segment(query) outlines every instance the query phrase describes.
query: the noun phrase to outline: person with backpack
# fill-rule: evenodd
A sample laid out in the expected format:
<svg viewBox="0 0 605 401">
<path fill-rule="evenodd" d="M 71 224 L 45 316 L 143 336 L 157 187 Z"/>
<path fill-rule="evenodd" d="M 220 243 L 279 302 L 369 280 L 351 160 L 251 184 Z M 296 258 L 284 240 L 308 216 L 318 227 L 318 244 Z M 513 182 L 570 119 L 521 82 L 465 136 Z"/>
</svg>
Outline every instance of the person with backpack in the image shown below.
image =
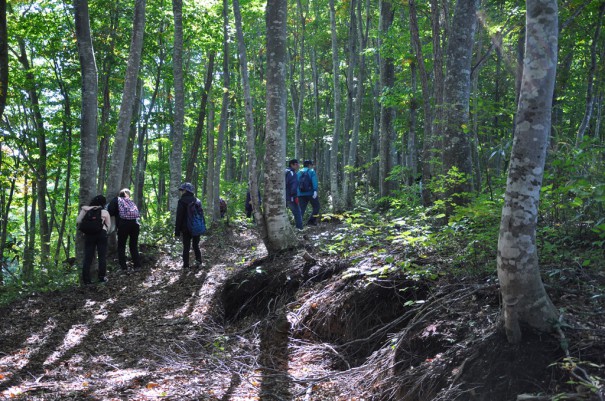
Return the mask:
<svg viewBox="0 0 605 401">
<path fill-rule="evenodd" d="M 118 257 L 120 268 L 123 273 L 128 273 L 126 254 L 126 244 L 128 241 L 130 254 L 133 264 L 133 269 L 136 271 L 142 268 L 138 246 L 138 240 L 140 232 L 140 214 L 138 208 L 134 202 L 130 197 L 131 193 L 128 188 L 124 188 L 119 193 L 109 204 L 107 208 L 110 215 L 115 217 L 115 223 L 117 228 L 118 252 Z"/>
<path fill-rule="evenodd" d="M 175 237 L 182 239 L 183 248 L 182 251 L 183 269 L 188 269 L 190 266 L 189 255 L 192 243 L 195 256 L 194 267 L 198 267 L 202 264 L 201 251 L 199 246 L 200 240 L 200 236 L 205 230 L 205 224 L 200 200 L 196 198 L 194 194 L 195 190 L 191 183 L 185 182 L 179 188 L 181 195 L 177 205 L 175 228 Z"/>
<path fill-rule="evenodd" d="M 107 234 L 111 223 L 110 214 L 104 208 L 107 199 L 102 195 L 98 195 L 92 199 L 89 206 L 82 206 L 81 210 L 76 220 L 78 228 L 84 235 L 84 258 L 82 268 L 82 282 L 86 285 L 92 284 L 90 273 L 90 268 L 96 249 L 98 258 L 98 282 L 103 283 L 107 281 L 106 274 Z"/>
<path fill-rule="evenodd" d="M 312 160 L 305 160 L 303 163 L 303 169 L 298 172 L 299 190 L 298 194 L 299 196 L 299 204 L 301 211 L 301 218 L 304 216 L 308 203 L 311 203 L 312 209 L 312 213 L 306 225 L 310 225 L 314 226 L 317 225 L 317 217 L 319 216 L 320 204 L 318 198 L 318 184 L 317 175 L 313 167 L 314 167 Z"/>
<path fill-rule="evenodd" d="M 291 211 L 294 217 L 296 228 L 302 231 L 303 227 L 301 211 L 299 206 L 298 189 L 299 185 L 297 171 L 299 167 L 299 163 L 297 159 L 293 159 L 289 161 L 289 167 L 285 171 L 286 197 L 286 205 Z"/>
</svg>

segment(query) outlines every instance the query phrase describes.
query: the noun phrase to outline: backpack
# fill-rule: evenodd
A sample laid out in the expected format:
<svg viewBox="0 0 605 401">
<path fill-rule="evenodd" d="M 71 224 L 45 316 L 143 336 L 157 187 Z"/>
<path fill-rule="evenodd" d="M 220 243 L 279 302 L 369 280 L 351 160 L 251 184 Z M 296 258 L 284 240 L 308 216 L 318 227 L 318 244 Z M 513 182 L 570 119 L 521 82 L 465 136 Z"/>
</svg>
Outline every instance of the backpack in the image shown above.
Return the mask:
<svg viewBox="0 0 605 401">
<path fill-rule="evenodd" d="M 92 235 L 100 233 L 103 229 L 102 208 L 95 207 L 88 210 L 84 216 L 78 227 L 83 233 Z"/>
<path fill-rule="evenodd" d="M 312 180 L 308 171 L 309 170 L 304 170 L 301 174 L 299 178 L 299 189 L 301 193 L 312 192 L 314 191 Z"/>
<path fill-rule="evenodd" d="M 139 211 L 135 203 L 129 198 L 118 197 L 118 209 L 120 218 L 126 220 L 134 220 L 140 217 Z"/>
<path fill-rule="evenodd" d="M 187 206 L 187 226 L 192 236 L 198 236 L 206 232 L 206 227 L 204 215 L 200 200 L 196 198 L 194 202 L 189 203 Z"/>
</svg>

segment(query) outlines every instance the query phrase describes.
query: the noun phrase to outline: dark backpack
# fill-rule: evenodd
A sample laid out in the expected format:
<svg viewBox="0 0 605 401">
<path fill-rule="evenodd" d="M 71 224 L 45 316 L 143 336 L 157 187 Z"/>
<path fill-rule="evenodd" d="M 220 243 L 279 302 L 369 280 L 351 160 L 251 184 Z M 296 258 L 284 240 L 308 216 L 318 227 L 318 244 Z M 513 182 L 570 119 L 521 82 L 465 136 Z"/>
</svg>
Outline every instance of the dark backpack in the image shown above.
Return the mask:
<svg viewBox="0 0 605 401">
<path fill-rule="evenodd" d="M 204 234 L 206 231 L 206 227 L 204 215 L 200 200 L 196 198 L 194 202 L 189 203 L 187 206 L 187 226 L 192 236 L 198 236 Z"/>
<path fill-rule="evenodd" d="M 87 211 L 79 225 L 79 230 L 86 234 L 92 235 L 100 233 L 103 229 L 102 208 L 92 208 Z"/>
<path fill-rule="evenodd" d="M 312 180 L 308 171 L 307 169 L 306 171 L 302 171 L 302 172 L 299 178 L 299 188 L 300 192 L 311 192 L 314 190 Z"/>
</svg>

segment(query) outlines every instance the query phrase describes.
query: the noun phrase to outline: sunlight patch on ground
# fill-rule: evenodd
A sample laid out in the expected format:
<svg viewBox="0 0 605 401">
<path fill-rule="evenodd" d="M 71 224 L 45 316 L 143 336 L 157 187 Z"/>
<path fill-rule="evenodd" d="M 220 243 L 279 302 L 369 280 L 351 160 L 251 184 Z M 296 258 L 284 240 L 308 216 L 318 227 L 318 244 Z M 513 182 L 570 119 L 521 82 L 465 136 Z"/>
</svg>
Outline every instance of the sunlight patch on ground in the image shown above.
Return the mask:
<svg viewBox="0 0 605 401">
<path fill-rule="evenodd" d="M 130 308 L 125 308 L 121 313 L 120 311 L 119 316 L 123 318 L 126 318 L 134 314 L 135 310 L 133 307 L 128 307 Z"/>
<path fill-rule="evenodd" d="M 63 343 L 57 350 L 50 354 L 48 358 L 44 361 L 43 365 L 47 365 L 52 364 L 56 362 L 68 351 L 78 345 L 82 343 L 83 339 L 86 337 L 90 330 L 87 325 L 74 325 L 66 334 Z"/>
<path fill-rule="evenodd" d="M 192 322 L 197 323 L 202 322 L 207 314 L 209 309 L 212 304 L 212 299 L 217 290 L 218 287 L 223 284 L 228 273 L 228 270 L 225 265 L 217 264 L 211 268 L 207 273 L 206 279 L 202 287 L 199 291 L 197 298 L 194 303 L 193 307 L 189 316 Z M 203 274 L 202 272 L 197 274 Z"/>
</svg>

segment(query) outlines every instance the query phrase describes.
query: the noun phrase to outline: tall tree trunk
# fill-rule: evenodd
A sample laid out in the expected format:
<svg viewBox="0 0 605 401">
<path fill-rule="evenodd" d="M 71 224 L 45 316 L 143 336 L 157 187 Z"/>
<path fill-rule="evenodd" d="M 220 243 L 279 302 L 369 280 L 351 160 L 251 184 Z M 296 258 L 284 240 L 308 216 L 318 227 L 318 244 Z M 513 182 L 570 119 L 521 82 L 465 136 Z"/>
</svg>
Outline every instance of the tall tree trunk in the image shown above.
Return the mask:
<svg viewBox="0 0 605 401">
<path fill-rule="evenodd" d="M 431 178 L 433 173 L 433 165 L 435 156 L 434 152 L 435 144 L 432 128 L 432 120 L 431 99 L 428 75 L 424 61 L 420 39 L 418 26 L 416 0 L 409 0 L 410 14 L 410 27 L 412 43 L 412 47 L 415 53 L 416 67 L 420 76 L 420 80 L 423 100 L 422 104 L 424 117 L 423 131 L 424 135 L 422 157 L 422 179 L 425 185 L 422 186 L 422 193 L 423 203 L 426 207 L 432 203 L 432 197 L 427 185 Z M 434 56 L 437 57 L 437 50 L 441 49 L 440 44 L 440 40 L 437 40 L 438 47 L 434 49 Z M 433 11 L 437 5 L 432 3 L 432 19 L 436 18 Z M 438 76 L 435 76 L 435 85 L 437 85 Z M 440 12 L 436 12 L 438 18 Z M 441 72 L 441 79 L 444 77 Z"/>
<path fill-rule="evenodd" d="M 600 32 L 602 24 L 603 15 L 605 11 L 605 2 L 602 2 L 599 8 L 599 15 L 596 24 L 595 33 L 592 39 L 591 48 L 591 59 L 587 79 L 587 84 L 586 101 L 585 112 L 577 133 L 576 142 L 576 148 L 579 147 L 583 140 L 584 135 L 591 119 L 593 109 L 594 101 L 593 86 L 594 88 L 594 78 L 597 65 L 597 43 L 600 37 Z"/>
<path fill-rule="evenodd" d="M 183 4 L 182 0 L 172 0 L 174 21 L 173 69 L 175 96 L 174 130 L 172 138 L 172 145 L 170 161 L 169 205 L 171 220 L 174 223 L 176 215 L 177 204 L 180 196 L 178 189 L 182 179 L 183 138 L 184 124 L 184 113 L 185 109 L 184 98 L 183 56 L 183 25 L 182 10 Z"/>
<path fill-rule="evenodd" d="M 79 206 L 87 204 L 96 195 L 95 186 L 97 170 L 97 146 L 98 86 L 97 69 L 93 46 L 87 0 L 74 0 L 75 26 L 82 80 L 81 88 L 82 98 L 80 133 L 80 155 Z M 83 241 L 82 236 L 76 235 L 76 254 L 77 260 L 83 260 Z"/>
<path fill-rule="evenodd" d="M 228 11 L 228 0 L 223 0 L 223 32 L 224 36 L 223 59 L 223 93 L 219 129 L 215 153 L 214 166 L 212 203 L 210 207 L 212 211 L 212 216 L 214 221 L 220 220 L 220 206 L 219 202 L 220 196 L 220 184 L 221 166 L 223 158 L 223 147 L 225 140 L 225 133 L 228 129 L 230 100 L 229 92 L 230 88 L 229 59 Z"/>
<path fill-rule="evenodd" d="M 242 27 L 242 21 L 239 0 L 233 0 L 233 5 L 236 27 L 237 41 L 244 98 L 246 130 L 246 148 L 248 156 L 248 189 L 251 194 L 258 194 L 259 192 L 257 161 L 255 144 L 256 136 L 254 128 L 254 119 L 248 69 L 247 66 L 247 54 Z M 262 239 L 266 240 L 266 231 L 265 222 L 258 196 L 251 196 L 251 202 L 255 219 L 258 224 Z"/>
<path fill-rule="evenodd" d="M 369 23 L 370 1 L 366 0 L 366 28 L 364 33 L 362 22 L 362 16 L 361 14 L 362 4 L 360 0 L 354 0 L 350 6 L 356 5 L 356 18 L 358 22 L 358 27 L 356 33 L 359 49 L 359 66 L 357 74 L 354 103 L 354 113 L 350 148 L 347 165 L 351 168 L 356 167 L 357 155 L 357 150 L 359 142 L 359 135 L 361 123 L 362 106 L 364 93 L 364 86 L 366 69 L 364 52 L 366 48 L 367 40 L 369 29 Z M 355 188 L 354 183 L 355 171 L 345 172 L 343 187 L 343 199 L 345 203 L 345 208 L 350 209 L 354 206 L 353 204 Z"/>
<path fill-rule="evenodd" d="M 285 190 L 284 161 L 286 157 L 285 149 L 286 111 L 286 100 L 287 95 L 285 82 L 286 72 L 286 44 L 287 0 L 268 0 L 266 8 L 267 71 L 266 82 L 266 139 L 264 187 L 264 200 L 263 204 L 266 229 L 265 245 L 270 254 L 295 246 L 297 241 L 285 209 Z"/>
<path fill-rule="evenodd" d="M 37 86 L 33 71 L 30 67 L 29 59 L 26 52 L 25 41 L 20 37 L 19 42 L 20 53 L 19 60 L 22 65 L 25 72 L 27 89 L 28 95 L 32 110 L 33 118 L 33 123 L 36 134 L 36 140 L 38 148 L 38 156 L 35 167 L 36 187 L 38 192 L 36 197 L 38 204 L 40 237 L 41 247 L 41 262 L 47 264 L 50 254 L 50 230 L 47 212 L 46 196 L 47 190 L 47 158 L 46 135 L 43 118 L 41 112 Z"/>
<path fill-rule="evenodd" d="M 110 84 L 116 61 L 115 53 L 116 38 L 119 29 L 120 11 L 119 2 L 114 2 L 111 7 L 108 49 L 101 64 L 101 89 L 102 97 L 101 114 L 98 126 L 99 146 L 97 157 L 98 170 L 97 185 L 97 193 L 103 193 L 105 186 L 107 174 L 107 162 L 108 158 L 110 133 L 112 128 L 110 118 L 111 110 Z"/>
<path fill-rule="evenodd" d="M 4 109 L 6 104 L 8 83 L 9 79 L 8 58 L 8 47 L 7 24 L 7 9 L 6 0 L 0 0 L 0 120 L 1 122 Z"/>
<path fill-rule="evenodd" d="M 393 108 L 381 102 L 380 115 L 379 168 L 379 193 L 382 198 L 390 194 L 392 185 L 387 178 L 393 166 L 391 164 L 391 147 L 395 145 L 392 142 L 394 136 L 393 129 L 394 112 Z M 379 61 L 381 90 L 383 97 L 394 85 L 394 68 L 393 59 L 388 56 L 381 56 Z M 380 0 L 380 36 L 386 36 L 392 24 L 394 15 L 391 2 L 387 0 Z M 382 39 L 380 44 L 382 46 Z"/>
<path fill-rule="evenodd" d="M 135 5 L 133 26 L 130 49 L 126 72 L 117 128 L 112 150 L 107 185 L 107 193 L 108 197 L 113 197 L 117 195 L 121 185 L 128 138 L 132 116 L 132 110 L 136 93 L 137 81 L 140 66 L 143 44 L 143 40 L 145 24 L 145 16 L 146 0 L 135 0 Z"/>
<path fill-rule="evenodd" d="M 469 199 L 468 194 L 473 191 L 472 172 L 472 164 L 470 144 L 469 114 L 470 100 L 472 53 L 477 22 L 476 12 L 479 0 L 457 0 L 452 26 L 451 35 L 448 40 L 447 51 L 447 69 L 445 81 L 445 95 L 444 104 L 445 118 L 443 152 L 444 172 L 449 173 L 454 167 L 462 176 L 456 178 L 455 182 L 446 189 L 446 198 L 451 199 L 455 205 L 462 205 L 468 203 Z"/>
<path fill-rule="evenodd" d="M 214 73 L 214 62 L 216 53 L 212 49 L 208 56 L 208 62 L 204 87 L 202 94 L 196 127 L 194 133 L 193 142 L 186 170 L 186 176 L 185 181 L 189 182 L 193 182 L 193 175 L 195 167 L 199 165 L 198 158 L 206 114 L 208 98 L 212 85 Z"/>
<path fill-rule="evenodd" d="M 214 189 L 214 170 L 215 166 L 214 162 L 215 154 L 215 134 L 214 121 L 215 115 L 214 102 L 211 101 L 208 108 L 207 131 L 207 159 L 206 166 L 207 164 L 206 179 L 206 193 L 207 204 L 210 209 L 213 205 L 214 197 L 213 193 Z"/>
<path fill-rule="evenodd" d="M 504 324 L 509 342 L 517 343 L 522 339 L 521 326 L 526 325 L 542 331 L 552 331 L 558 318 L 558 312 L 547 295 L 540 277 L 536 238 L 539 199 L 543 176 L 551 119 L 551 104 L 555 81 L 557 60 L 558 24 L 557 0 L 527 0 L 525 56 L 516 124 L 499 235 L 497 261 L 499 278 L 503 302 Z"/>
<path fill-rule="evenodd" d="M 336 23 L 334 0 L 329 0 L 330 12 L 331 38 L 331 44 L 332 54 L 334 106 L 333 131 L 330 155 L 330 190 L 332 198 L 332 207 L 334 212 L 338 212 L 342 211 L 342 204 L 340 196 L 339 185 L 338 159 L 341 124 L 341 99 L 340 78 L 339 67 L 340 69 L 339 53 L 339 49 L 337 40 Z"/>
</svg>

